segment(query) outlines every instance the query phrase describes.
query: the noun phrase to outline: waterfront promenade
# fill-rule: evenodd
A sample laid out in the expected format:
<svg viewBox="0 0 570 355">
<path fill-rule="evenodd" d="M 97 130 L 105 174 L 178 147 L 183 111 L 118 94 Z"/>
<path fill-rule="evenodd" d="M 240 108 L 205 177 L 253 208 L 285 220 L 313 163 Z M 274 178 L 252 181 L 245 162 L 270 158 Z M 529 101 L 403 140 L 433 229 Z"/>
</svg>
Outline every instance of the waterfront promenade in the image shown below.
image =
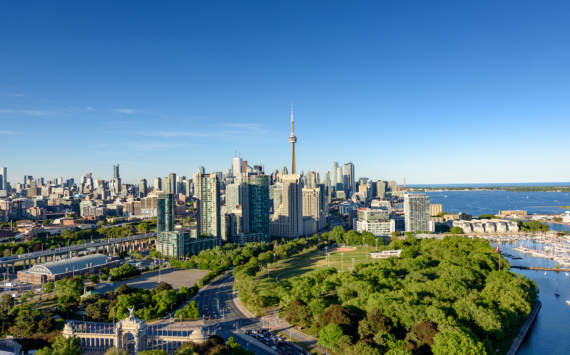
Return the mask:
<svg viewBox="0 0 570 355">
<path fill-rule="evenodd" d="M 542 303 L 537 299 L 536 303 L 527 319 L 523 325 L 518 335 L 514 340 L 512 345 L 506 355 L 515 355 L 531 327 L 538 313 L 542 306 Z"/>
</svg>

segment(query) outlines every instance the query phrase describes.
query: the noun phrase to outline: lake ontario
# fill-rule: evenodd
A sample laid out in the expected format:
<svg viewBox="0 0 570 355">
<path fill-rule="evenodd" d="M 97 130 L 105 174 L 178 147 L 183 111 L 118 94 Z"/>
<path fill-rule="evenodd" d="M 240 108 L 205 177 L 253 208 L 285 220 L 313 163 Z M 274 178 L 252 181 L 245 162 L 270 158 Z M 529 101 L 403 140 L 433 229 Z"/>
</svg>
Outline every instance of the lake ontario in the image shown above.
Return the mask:
<svg viewBox="0 0 570 355">
<path fill-rule="evenodd" d="M 542 354 L 557 355 L 570 354 L 570 306 L 565 302 L 570 296 L 570 277 L 566 276 L 564 272 L 549 272 L 545 275 L 543 271 L 511 269 L 511 271 L 521 274 L 535 281 L 540 291 L 539 298 L 543 305 L 531 329 L 517 353 L 521 355 Z M 528 214 L 557 214 L 562 213 L 566 210 L 555 206 L 570 206 L 570 197 L 568 193 L 550 192 L 523 192 L 487 191 L 446 191 L 442 192 L 427 192 L 431 203 L 441 203 L 445 212 L 462 212 L 476 216 L 483 214 L 496 214 L 501 210 L 526 210 Z M 510 254 L 525 257 L 521 260 L 514 260 L 507 258 L 511 265 L 555 267 L 556 262 L 548 259 L 537 258 L 511 250 L 520 244 L 536 249 L 544 247 L 544 244 L 537 244 L 530 241 L 509 243 L 500 243 L 500 250 Z M 558 224 L 549 224 L 551 229 L 560 230 L 570 230 L 570 226 Z M 557 288 L 561 296 L 553 295 Z M 491 243 L 495 247 L 497 243 Z"/>
</svg>

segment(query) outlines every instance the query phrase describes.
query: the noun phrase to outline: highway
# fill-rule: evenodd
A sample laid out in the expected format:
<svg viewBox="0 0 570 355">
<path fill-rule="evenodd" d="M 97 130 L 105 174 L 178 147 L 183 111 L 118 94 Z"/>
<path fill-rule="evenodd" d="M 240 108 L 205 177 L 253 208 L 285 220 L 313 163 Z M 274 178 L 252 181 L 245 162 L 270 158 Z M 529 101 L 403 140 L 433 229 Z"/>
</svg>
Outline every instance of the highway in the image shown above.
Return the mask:
<svg viewBox="0 0 570 355">
<path fill-rule="evenodd" d="M 10 264 L 18 261 L 32 259 L 36 259 L 39 257 L 53 256 L 55 254 L 64 254 L 73 251 L 80 251 L 91 248 L 101 247 L 144 239 L 155 237 L 157 233 L 151 232 L 153 233 L 139 234 L 121 238 L 117 238 L 105 240 L 101 240 L 94 242 L 90 242 L 86 240 L 84 244 L 67 246 L 63 246 L 59 248 L 50 249 L 36 252 L 10 256 L 0 258 L 0 263 L 5 264 Z"/>
</svg>

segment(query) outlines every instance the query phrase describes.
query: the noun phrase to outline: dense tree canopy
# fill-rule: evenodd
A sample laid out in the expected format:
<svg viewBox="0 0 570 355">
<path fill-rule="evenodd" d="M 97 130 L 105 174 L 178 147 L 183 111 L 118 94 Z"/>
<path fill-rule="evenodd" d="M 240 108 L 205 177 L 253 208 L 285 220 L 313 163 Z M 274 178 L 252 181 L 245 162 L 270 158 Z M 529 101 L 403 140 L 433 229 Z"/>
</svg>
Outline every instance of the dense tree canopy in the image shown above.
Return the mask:
<svg viewBox="0 0 570 355">
<path fill-rule="evenodd" d="M 491 354 L 490 340 L 502 339 L 525 320 L 530 313 L 538 294 L 538 289 L 533 281 L 509 271 L 510 264 L 483 239 L 453 236 L 440 240 L 425 239 L 421 241 L 409 235 L 406 239 L 393 240 L 384 250 L 402 249 L 401 258 L 382 259 L 366 264 L 358 264 L 353 272 L 340 272 L 334 268 L 321 269 L 300 277 L 293 277 L 279 284 L 273 284 L 267 292 L 287 308 L 287 319 L 294 324 L 314 324 L 319 334 L 319 343 L 329 347 L 338 347 L 337 351 L 346 354 L 362 353 L 379 354 Z M 500 257 L 502 270 L 497 270 Z"/>
</svg>

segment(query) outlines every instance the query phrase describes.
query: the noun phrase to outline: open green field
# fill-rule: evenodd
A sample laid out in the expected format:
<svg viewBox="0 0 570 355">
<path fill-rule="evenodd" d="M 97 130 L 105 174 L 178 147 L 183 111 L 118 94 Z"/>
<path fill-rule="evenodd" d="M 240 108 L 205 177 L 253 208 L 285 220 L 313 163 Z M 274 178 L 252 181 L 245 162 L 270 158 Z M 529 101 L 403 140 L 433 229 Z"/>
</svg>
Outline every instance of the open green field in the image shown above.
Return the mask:
<svg viewBox="0 0 570 355">
<path fill-rule="evenodd" d="M 257 283 L 257 290 L 267 289 L 269 283 L 281 282 L 295 276 L 301 276 L 316 270 L 331 267 L 346 271 L 352 270 L 353 265 L 375 261 L 369 257 L 369 253 L 375 251 L 374 247 L 368 247 L 368 254 L 365 247 L 360 246 L 355 249 L 349 251 L 344 248 L 332 248 L 329 252 L 330 256 L 327 263 L 326 255 L 324 250 L 316 251 L 312 251 L 306 254 L 299 255 L 284 263 L 279 265 L 276 269 L 271 269 L 269 273 L 269 280 L 266 271 Z"/>
</svg>

